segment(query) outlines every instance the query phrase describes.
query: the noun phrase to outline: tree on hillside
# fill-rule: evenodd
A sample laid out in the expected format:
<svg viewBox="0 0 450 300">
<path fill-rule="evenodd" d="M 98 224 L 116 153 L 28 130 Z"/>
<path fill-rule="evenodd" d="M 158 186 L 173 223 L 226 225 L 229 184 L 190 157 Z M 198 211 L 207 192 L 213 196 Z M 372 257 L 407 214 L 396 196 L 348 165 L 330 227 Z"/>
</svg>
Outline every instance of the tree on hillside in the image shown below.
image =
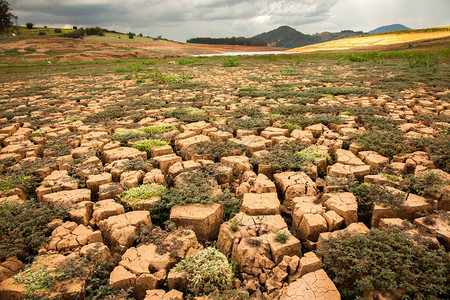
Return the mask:
<svg viewBox="0 0 450 300">
<path fill-rule="evenodd" d="M 26 23 L 26 25 L 27 29 L 31 30 L 32 29 L 34 24 L 30 22 Z"/>
<path fill-rule="evenodd" d="M 16 26 L 17 22 L 17 17 L 11 13 L 11 11 L 9 3 L 5 0 L 0 0 L 0 33 L 7 33 L 10 31 L 12 27 Z"/>
</svg>

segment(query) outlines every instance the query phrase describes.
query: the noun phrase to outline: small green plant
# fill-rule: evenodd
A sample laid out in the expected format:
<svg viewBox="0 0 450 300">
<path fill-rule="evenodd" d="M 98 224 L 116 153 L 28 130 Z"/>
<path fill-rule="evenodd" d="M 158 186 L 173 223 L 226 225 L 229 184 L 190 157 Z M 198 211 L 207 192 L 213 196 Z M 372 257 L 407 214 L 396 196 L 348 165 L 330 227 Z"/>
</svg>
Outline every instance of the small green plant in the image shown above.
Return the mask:
<svg viewBox="0 0 450 300">
<path fill-rule="evenodd" d="M 353 62 L 362 62 L 367 61 L 367 59 L 363 57 L 359 56 L 357 56 L 352 54 L 349 56 L 349 60 Z"/>
<path fill-rule="evenodd" d="M 178 129 L 173 125 L 154 125 L 146 127 L 145 127 L 140 130 L 149 136 L 147 137 L 151 137 L 162 133 Z"/>
<path fill-rule="evenodd" d="M 127 141 L 131 141 L 146 137 L 145 136 L 145 134 L 143 131 L 132 129 L 117 129 L 111 137 L 111 140 L 115 141 L 119 141 L 123 146 L 127 145 Z"/>
<path fill-rule="evenodd" d="M 286 142 L 288 143 L 278 144 L 271 148 L 270 151 L 264 154 L 258 158 L 250 158 L 251 163 L 256 164 L 263 164 L 268 165 L 276 170 L 282 171 L 293 170 L 298 170 L 306 163 L 298 153 L 307 147 L 307 145 L 302 143 L 296 142 Z"/>
<path fill-rule="evenodd" d="M 82 117 L 78 115 L 71 115 L 66 117 L 66 121 L 76 121 L 82 119 Z"/>
<path fill-rule="evenodd" d="M 62 33 L 61 29 L 57 28 L 55 30 L 54 28 L 54 33 Z"/>
<path fill-rule="evenodd" d="M 143 151 L 147 153 L 147 157 L 150 157 L 151 155 L 151 149 L 158 147 L 164 146 L 168 145 L 168 142 L 156 139 L 147 139 L 143 140 L 140 140 L 138 141 L 133 144 L 133 148 Z"/>
<path fill-rule="evenodd" d="M 290 233 L 283 230 L 279 230 L 274 234 L 274 238 L 278 243 L 282 244 L 286 244 L 286 243 L 290 237 Z"/>
<path fill-rule="evenodd" d="M 372 129 L 368 130 L 362 134 L 357 134 L 352 140 L 356 142 L 363 147 L 364 150 L 369 150 L 374 151 L 386 157 L 391 158 L 395 155 L 399 154 L 404 153 L 406 149 L 405 138 L 402 131 L 396 130 L 380 130 Z"/>
<path fill-rule="evenodd" d="M 186 65 L 193 64 L 197 63 L 198 60 L 195 58 L 182 58 L 178 60 L 178 64 L 182 65 Z"/>
<path fill-rule="evenodd" d="M 239 229 L 239 227 L 243 219 L 243 214 L 242 216 L 239 220 L 236 216 L 229 221 L 230 223 L 230 228 L 233 232 L 237 232 Z"/>
<path fill-rule="evenodd" d="M 228 57 L 222 61 L 222 66 L 225 67 L 235 67 L 239 66 L 239 63 L 238 58 L 234 57 Z"/>
<path fill-rule="evenodd" d="M 147 199 L 149 199 L 153 197 L 158 196 L 165 192 L 166 188 L 164 186 L 153 183 L 149 184 L 147 184 L 141 185 L 137 187 L 131 188 L 125 191 L 118 197 L 120 201 L 130 203 L 134 203 L 140 200 Z"/>
<path fill-rule="evenodd" d="M 316 150 L 318 149 L 314 146 L 310 146 L 299 152 L 300 157 L 307 163 L 317 164 L 316 163 L 317 159 L 323 158 L 327 158 L 327 163 L 330 164 L 332 163 L 332 159 L 330 155 L 327 153 Z"/>
<path fill-rule="evenodd" d="M 226 256 L 216 249 L 211 247 L 209 247 L 194 255 L 190 256 L 184 260 L 180 261 L 170 272 L 186 273 L 188 283 L 188 288 L 186 292 L 195 296 L 199 296 L 206 295 L 212 292 L 228 290 L 232 288 L 233 273 L 233 269 Z"/>
</svg>

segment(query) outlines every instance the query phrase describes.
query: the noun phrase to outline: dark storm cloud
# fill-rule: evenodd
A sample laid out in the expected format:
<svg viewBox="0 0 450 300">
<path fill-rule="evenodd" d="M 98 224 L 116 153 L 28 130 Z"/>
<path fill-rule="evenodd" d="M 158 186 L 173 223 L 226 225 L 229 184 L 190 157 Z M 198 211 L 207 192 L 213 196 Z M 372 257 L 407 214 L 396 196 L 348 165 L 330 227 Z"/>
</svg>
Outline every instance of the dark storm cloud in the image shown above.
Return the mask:
<svg viewBox="0 0 450 300">
<path fill-rule="evenodd" d="M 126 32 L 130 31 L 152 36 L 161 35 L 165 37 L 182 41 L 188 38 L 198 36 L 251 36 L 284 25 L 293 26 L 302 32 L 311 33 L 323 31 L 338 31 L 346 29 L 369 30 L 379 26 L 403 22 L 407 25 L 414 28 L 449 25 L 448 9 L 450 1 L 446 0 L 283 0 L 129 0 L 79 0 L 75 1 L 59 0 L 10 0 L 11 5 L 21 24 L 31 22 L 42 25 L 56 25 L 99 26 L 114 30 Z"/>
</svg>

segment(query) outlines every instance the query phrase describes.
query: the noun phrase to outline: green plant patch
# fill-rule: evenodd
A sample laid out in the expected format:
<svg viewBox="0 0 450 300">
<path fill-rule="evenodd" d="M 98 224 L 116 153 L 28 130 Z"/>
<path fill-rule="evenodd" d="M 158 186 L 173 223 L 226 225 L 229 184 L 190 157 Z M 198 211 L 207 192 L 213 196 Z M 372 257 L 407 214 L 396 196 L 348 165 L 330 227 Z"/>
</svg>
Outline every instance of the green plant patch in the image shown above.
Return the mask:
<svg viewBox="0 0 450 300">
<path fill-rule="evenodd" d="M 141 185 L 137 187 L 131 188 L 123 192 L 118 198 L 120 201 L 130 203 L 135 203 L 140 200 L 147 199 L 158 196 L 165 192 L 166 190 L 165 186 L 159 185 L 160 184 L 150 183 L 152 184 L 147 184 Z"/>
<path fill-rule="evenodd" d="M 305 149 L 308 145 L 302 143 L 296 142 L 286 142 L 288 143 L 278 144 L 271 148 L 269 151 L 258 158 L 251 158 L 250 162 L 254 164 L 263 164 L 268 165 L 272 168 L 282 171 L 293 170 L 299 170 L 305 163 L 299 152 Z"/>
<path fill-rule="evenodd" d="M 448 255 L 442 247 L 436 250 L 429 249 L 427 245 L 414 240 L 410 235 L 404 233 L 404 229 L 395 227 L 386 229 L 372 229 L 366 234 L 344 232 L 325 241 L 322 248 L 318 250 L 318 254 L 323 256 L 324 268 L 337 287 L 343 299 L 355 299 L 362 296 L 364 292 L 369 291 L 393 292 L 401 290 L 403 299 L 420 299 L 447 298 L 450 292 L 449 272 L 450 268 L 450 261 Z"/>
<path fill-rule="evenodd" d="M 46 225 L 54 219 L 66 219 L 68 216 L 62 207 L 50 203 L 46 204 L 39 203 L 34 200 L 28 200 L 21 203 L 6 203 L 0 204 L 0 236 L 0 262 L 10 257 L 16 256 L 22 259 L 26 258 L 31 254 L 36 254 L 42 244 L 48 240 L 48 236 L 54 228 L 49 227 Z"/>
<path fill-rule="evenodd" d="M 388 157 L 390 160 L 395 155 L 404 153 L 407 149 L 406 140 L 402 132 L 398 130 L 381 130 L 371 129 L 361 134 L 357 134 L 352 140 L 362 146 L 364 150 L 369 150 L 374 151 L 380 154 L 380 155 Z"/>
<path fill-rule="evenodd" d="M 216 249 L 212 247 L 208 247 L 200 252 L 181 261 L 172 268 L 170 272 L 185 273 L 188 281 L 188 288 L 186 292 L 195 296 L 199 296 L 206 295 L 215 291 L 222 291 L 232 289 L 233 273 L 233 269 L 226 256 Z"/>
<path fill-rule="evenodd" d="M 151 155 L 151 149 L 158 147 L 164 146 L 168 145 L 168 142 L 156 139 L 147 139 L 143 140 L 140 140 L 138 141 L 133 144 L 133 148 L 143 151 L 147 153 L 147 157 L 150 157 Z"/>
<path fill-rule="evenodd" d="M 223 156 L 241 155 L 244 150 L 245 152 L 245 147 L 232 142 L 213 141 L 205 142 L 193 145 L 187 148 L 187 152 L 194 154 L 194 153 L 199 154 L 206 154 L 210 156 L 214 161 L 218 162 Z"/>
</svg>

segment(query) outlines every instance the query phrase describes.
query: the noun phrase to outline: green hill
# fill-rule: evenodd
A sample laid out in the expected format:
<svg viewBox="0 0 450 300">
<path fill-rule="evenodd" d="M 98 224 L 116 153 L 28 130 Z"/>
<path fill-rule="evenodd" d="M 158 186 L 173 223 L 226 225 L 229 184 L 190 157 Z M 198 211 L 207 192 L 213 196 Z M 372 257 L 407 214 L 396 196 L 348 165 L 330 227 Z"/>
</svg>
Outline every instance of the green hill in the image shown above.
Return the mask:
<svg viewBox="0 0 450 300">
<path fill-rule="evenodd" d="M 360 35 L 365 34 L 361 31 L 356 32 L 349 30 L 347 30 L 335 33 L 329 32 L 325 32 L 312 35 L 304 34 L 291 27 L 287 26 L 282 26 L 274 30 L 257 35 L 252 38 L 260 39 L 265 41 L 271 46 L 290 48 L 294 48 L 338 39 L 348 37 Z"/>
</svg>

